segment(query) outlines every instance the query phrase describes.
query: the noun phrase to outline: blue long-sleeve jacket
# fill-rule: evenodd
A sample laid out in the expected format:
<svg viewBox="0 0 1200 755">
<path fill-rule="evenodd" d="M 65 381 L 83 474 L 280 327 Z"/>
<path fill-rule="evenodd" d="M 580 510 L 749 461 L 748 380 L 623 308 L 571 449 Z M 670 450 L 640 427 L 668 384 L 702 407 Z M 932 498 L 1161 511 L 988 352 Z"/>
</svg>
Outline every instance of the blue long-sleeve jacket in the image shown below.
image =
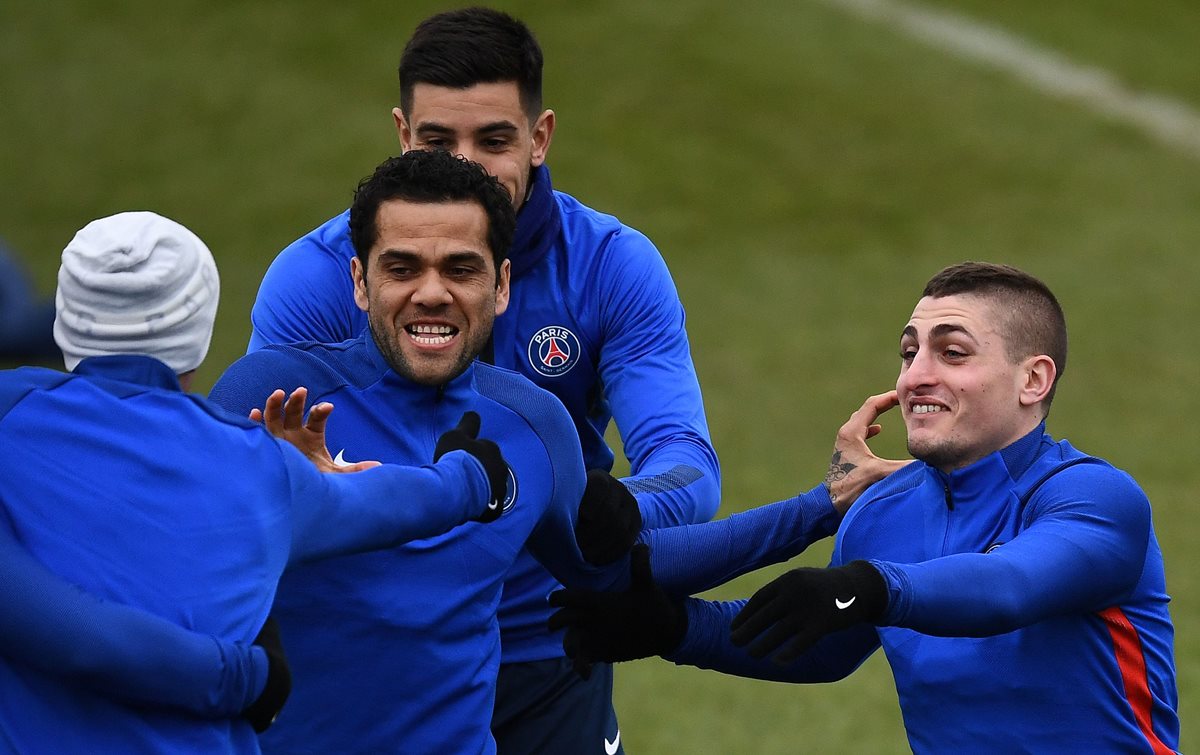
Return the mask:
<svg viewBox="0 0 1200 755">
<path fill-rule="evenodd" d="M 262 690 L 265 659 L 248 648 L 271 607 L 277 579 L 287 564 L 358 551 L 442 532 L 481 512 L 491 494 L 481 463 L 463 452 L 448 454 L 439 465 L 409 469 L 389 466 L 354 475 L 322 475 L 293 447 L 277 441 L 262 428 L 182 391 L 169 367 L 146 356 L 87 358 L 70 374 L 31 367 L 0 373 L 0 561 L 4 568 L 4 614 L 0 621 L 0 744 L 19 752 L 258 751 L 255 733 L 236 714 Z"/>
<path fill-rule="evenodd" d="M 543 166 L 534 172 L 530 196 L 520 210 L 512 253 L 511 298 L 507 312 L 495 321 L 493 363 L 518 372 L 558 397 L 570 414 L 579 437 L 586 468 L 612 469 L 613 454 L 604 441 L 605 428 L 615 419 L 633 475 L 624 481 L 636 495 L 647 529 L 709 520 L 717 510 L 720 492 L 719 465 L 710 441 L 699 387 L 690 354 L 682 305 L 662 257 L 646 236 L 560 192 L 553 191 L 548 170 Z M 265 345 L 307 341 L 333 343 L 356 337 L 368 326 L 365 314 L 355 306 L 349 270 L 354 251 L 349 236 L 347 211 L 288 246 L 276 259 L 264 277 L 252 313 L 251 352 Z M 562 656 L 561 644 L 544 629 L 549 613 L 544 597 L 557 586 L 531 555 L 523 554 L 511 573 L 500 609 L 505 662 L 536 660 Z"/>
<path fill-rule="evenodd" d="M 564 582 L 589 589 L 613 589 L 628 584 L 628 558 L 600 568 L 585 563 L 574 541 L 574 521 L 586 478 L 578 441 L 569 416 L 554 397 L 507 370 L 476 362 L 463 374 L 439 388 L 414 384 L 390 369 L 368 332 L 350 341 L 332 345 L 267 346 L 240 359 L 218 380 L 209 397 L 237 414 L 247 412 L 276 388 L 308 387 L 311 402 L 331 401 L 336 407 L 326 428 L 329 447 L 350 459 L 412 464 L 432 459 L 438 437 L 470 409 L 481 416 L 481 436 L 497 442 L 511 468 L 505 514 L 490 524 L 469 523 L 436 537 L 381 551 L 328 560 L 288 571 L 281 581 L 272 615 L 279 620 L 294 678 L 293 693 L 277 722 L 264 736 L 264 749 L 286 752 L 493 752 L 490 724 L 501 650 L 496 613 L 504 581 L 519 553 L 527 549 Z"/>
<path fill-rule="evenodd" d="M 882 572 L 889 589 L 889 605 L 880 627 L 865 625 L 827 636 L 791 666 L 781 668 L 768 660 L 757 661 L 729 642 L 729 623 L 745 602 L 688 601 L 689 631 L 670 660 L 745 676 L 797 682 L 831 681 L 845 677 L 882 644 L 894 675 L 911 747 L 918 752 L 1012 752 L 1030 748 L 1064 752 L 1172 752 L 1178 745 L 1179 727 L 1170 620 L 1161 553 L 1152 529 L 1149 501 L 1128 474 L 1050 438 L 1040 428 L 1007 448 L 950 475 L 916 462 L 868 490 L 848 513 L 837 536 L 833 565 L 866 558 Z"/>
</svg>

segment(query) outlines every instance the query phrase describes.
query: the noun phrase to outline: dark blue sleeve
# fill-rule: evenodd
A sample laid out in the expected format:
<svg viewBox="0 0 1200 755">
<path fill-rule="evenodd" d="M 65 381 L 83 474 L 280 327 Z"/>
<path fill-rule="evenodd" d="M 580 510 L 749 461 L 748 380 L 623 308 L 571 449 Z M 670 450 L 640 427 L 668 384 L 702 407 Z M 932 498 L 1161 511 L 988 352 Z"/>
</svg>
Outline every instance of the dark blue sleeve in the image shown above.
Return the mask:
<svg viewBox="0 0 1200 755">
<path fill-rule="evenodd" d="M 0 522 L 0 649 L 6 657 L 49 675 L 60 676 L 95 688 L 98 692 L 137 706 L 178 708 L 206 718 L 229 718 L 237 715 L 261 694 L 267 675 L 267 661 L 263 649 L 193 632 L 148 612 L 95 597 L 50 572 L 18 543 L 8 525 Z"/>
<path fill-rule="evenodd" d="M 909 628 L 927 634 L 943 636 L 989 636 L 1006 632 L 1057 616 L 1092 612 L 1124 600 L 1136 586 L 1144 566 L 1150 538 L 1150 505 L 1144 493 L 1127 474 L 1105 464 L 1077 464 L 1054 475 L 1033 494 L 1024 511 L 1026 528 L 1010 541 L 984 554 L 956 554 L 912 565 L 872 561 L 888 581 L 890 596 L 889 608 L 882 624 Z"/>
<path fill-rule="evenodd" d="M 679 665 L 689 665 L 737 676 L 767 680 L 800 683 L 832 682 L 846 677 L 861 665 L 880 645 L 875 626 L 865 624 L 826 636 L 787 667 L 778 665 L 768 658 L 754 659 L 745 649 L 734 646 L 730 640 L 730 623 L 747 601 L 713 602 L 690 598 L 685 603 L 688 619 L 688 629 L 682 642 L 673 652 L 662 657 Z"/>
<path fill-rule="evenodd" d="M 366 317 L 354 302 L 350 268 L 353 252 L 348 229 L 348 213 L 344 213 L 286 247 L 270 265 L 260 285 L 251 313 L 252 333 L 247 352 L 255 351 L 268 344 L 283 344 L 304 341 L 335 343 L 357 336 L 366 325 Z"/>
<path fill-rule="evenodd" d="M 639 538 L 650 546 L 652 571 L 657 583 L 670 592 L 680 595 L 689 595 L 719 585 L 747 572 L 792 558 L 802 552 L 813 542 L 833 534 L 842 518 L 832 506 L 824 484 L 791 499 L 752 509 L 712 522 L 644 531 Z"/>
<path fill-rule="evenodd" d="M 444 455 L 435 465 L 409 467 L 387 464 L 361 472 L 344 474 L 319 472 L 299 451 L 281 441 L 292 487 L 293 538 L 289 564 L 398 545 L 411 540 L 435 537 L 479 515 L 491 499 L 490 484 L 481 463 L 465 451 L 454 451 Z"/>
<path fill-rule="evenodd" d="M 651 242 L 642 234 L 623 225 L 610 239 L 601 256 L 597 279 L 604 332 L 598 371 L 631 467 L 631 476 L 623 480 L 638 500 L 645 527 L 652 528 L 707 521 L 716 514 L 720 498 L 720 467 L 710 439 L 700 388 L 690 352 L 683 307 L 664 260 Z"/>
</svg>

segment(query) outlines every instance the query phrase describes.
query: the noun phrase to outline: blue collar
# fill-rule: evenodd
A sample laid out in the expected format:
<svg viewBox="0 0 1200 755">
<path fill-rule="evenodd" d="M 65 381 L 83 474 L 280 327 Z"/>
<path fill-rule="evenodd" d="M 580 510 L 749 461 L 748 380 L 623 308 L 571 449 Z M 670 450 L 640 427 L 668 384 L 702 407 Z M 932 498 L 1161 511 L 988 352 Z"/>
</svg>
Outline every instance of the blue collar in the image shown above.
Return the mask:
<svg viewBox="0 0 1200 755">
<path fill-rule="evenodd" d="M 518 214 L 512 248 L 509 255 L 512 267 L 511 274 L 514 281 L 519 278 L 544 258 L 557 239 L 561 228 L 561 217 L 554 195 L 548 167 L 544 164 L 532 172 L 528 195 Z"/>
<path fill-rule="evenodd" d="M 82 376 L 112 380 L 135 384 L 146 387 L 158 388 L 183 392 L 177 376 L 171 368 L 157 359 L 142 355 L 110 355 L 84 358 L 72 372 Z"/>
<path fill-rule="evenodd" d="M 1044 420 L 1030 432 L 1008 446 L 990 454 L 967 466 L 948 473 L 929 467 L 946 484 L 954 488 L 956 492 L 968 492 L 979 482 L 988 478 L 990 474 L 1005 474 L 1012 480 L 1017 480 L 1026 472 L 1036 459 L 1044 441 L 1050 440 L 1046 433 Z"/>
</svg>

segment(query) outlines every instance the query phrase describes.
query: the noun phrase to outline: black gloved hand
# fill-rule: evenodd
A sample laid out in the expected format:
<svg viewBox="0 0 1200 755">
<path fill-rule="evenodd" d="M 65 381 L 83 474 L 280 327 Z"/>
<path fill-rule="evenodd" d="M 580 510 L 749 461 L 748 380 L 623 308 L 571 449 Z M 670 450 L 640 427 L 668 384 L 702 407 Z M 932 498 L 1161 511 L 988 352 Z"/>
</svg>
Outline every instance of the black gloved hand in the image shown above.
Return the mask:
<svg viewBox="0 0 1200 755">
<path fill-rule="evenodd" d="M 258 698 L 242 712 L 242 716 L 249 721 L 256 732 L 260 733 L 266 731 L 281 711 L 290 693 L 292 682 L 290 670 L 281 640 L 278 623 L 269 615 L 252 644 L 262 646 L 268 658 L 268 676 L 264 689 Z"/>
<path fill-rule="evenodd" d="M 575 529 L 576 541 L 585 560 L 596 565 L 605 565 L 627 554 L 635 542 L 642 527 L 642 519 L 636 498 L 629 491 L 622 482 L 604 470 L 594 469 L 588 472 L 585 490 L 580 502 Z"/>
<path fill-rule="evenodd" d="M 490 485 L 492 497 L 484 511 L 474 519 L 481 522 L 490 522 L 500 517 L 507 494 L 507 481 L 509 468 L 496 443 L 490 440 L 477 438 L 480 427 L 480 417 L 475 411 L 469 411 L 464 413 L 457 426 L 441 435 L 435 447 L 434 461 L 435 463 L 445 454 L 455 450 L 465 450 L 481 462 L 484 467 Z"/>
<path fill-rule="evenodd" d="M 791 663 L 826 634 L 848 628 L 862 622 L 874 623 L 880 619 L 887 607 L 888 597 L 886 584 L 881 574 L 867 562 L 859 560 L 837 568 L 800 568 L 785 573 L 756 592 L 731 623 L 731 640 L 737 647 L 749 644 L 748 653 L 759 659 L 784 646 L 773 657 L 774 662 L 784 665 Z"/>
<path fill-rule="evenodd" d="M 631 584 L 625 592 L 599 592 L 564 589 L 553 592 L 549 597 L 550 605 L 560 609 L 551 615 L 548 623 L 551 631 L 566 628 L 563 644 L 566 655 L 571 658 L 576 669 L 586 680 L 593 662 L 612 662 L 633 660 L 671 652 L 678 646 L 687 630 L 687 617 L 682 600 L 671 597 L 654 582 L 651 571 L 649 549 L 646 544 L 637 544 L 630 553 Z"/>
</svg>

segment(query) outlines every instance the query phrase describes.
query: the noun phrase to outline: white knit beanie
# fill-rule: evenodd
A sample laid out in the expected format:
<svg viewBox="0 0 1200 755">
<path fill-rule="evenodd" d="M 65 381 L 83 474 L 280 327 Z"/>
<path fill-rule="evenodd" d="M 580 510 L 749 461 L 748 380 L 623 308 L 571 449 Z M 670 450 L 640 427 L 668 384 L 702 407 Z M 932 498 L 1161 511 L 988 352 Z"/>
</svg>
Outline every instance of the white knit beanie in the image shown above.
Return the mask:
<svg viewBox="0 0 1200 755">
<path fill-rule="evenodd" d="M 180 224 L 152 212 L 127 212 L 95 220 L 81 229 L 63 251 L 58 281 L 54 335 L 69 371 L 88 356 L 127 354 L 147 355 L 159 359 L 180 375 L 198 367 L 208 352 L 219 296 L 219 278 L 211 252 L 197 236 Z"/>
</svg>

